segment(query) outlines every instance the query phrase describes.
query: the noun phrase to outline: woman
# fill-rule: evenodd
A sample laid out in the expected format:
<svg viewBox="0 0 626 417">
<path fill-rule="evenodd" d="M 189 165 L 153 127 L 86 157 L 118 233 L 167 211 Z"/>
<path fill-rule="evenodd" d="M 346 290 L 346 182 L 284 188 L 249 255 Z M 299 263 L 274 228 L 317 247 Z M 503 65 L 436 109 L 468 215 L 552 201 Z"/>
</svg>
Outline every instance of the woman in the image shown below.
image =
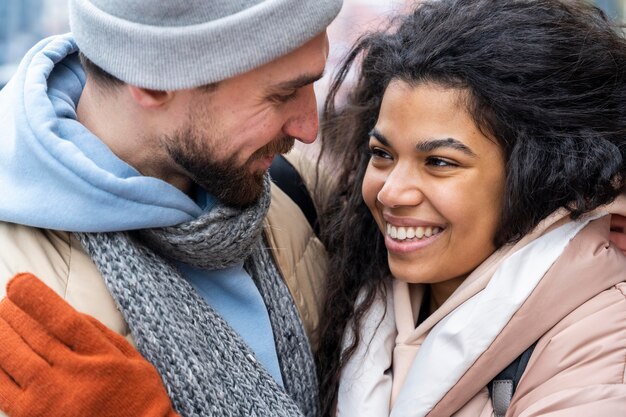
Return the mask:
<svg viewBox="0 0 626 417">
<path fill-rule="evenodd" d="M 326 243 L 332 255 L 319 367 L 326 416 L 432 416 L 538 416 L 617 416 L 626 410 L 625 360 L 626 354 L 626 258 L 608 243 L 610 213 L 624 213 L 623 200 L 613 201 L 624 187 L 626 140 L 626 40 L 597 9 L 582 2 L 546 0 L 435 0 L 422 2 L 411 15 L 399 18 L 388 32 L 366 36 L 353 49 L 334 84 L 326 109 L 325 155 L 344 168 L 327 218 L 332 218 Z M 508 407 L 493 406 L 486 385 L 533 344 L 533 353 Z M 356 62 L 361 62 L 357 85 L 339 110 L 333 104 L 342 82 Z"/>
<path fill-rule="evenodd" d="M 524 374 L 510 400 L 507 416 L 618 416 L 626 409 L 625 363 L 626 348 L 626 258 L 608 242 L 610 213 L 626 214 L 622 200 L 613 201 L 624 187 L 626 139 L 626 43 L 594 7 L 555 0 L 451 0 L 422 2 L 411 15 L 399 19 L 389 32 L 369 35 L 355 47 L 339 75 L 327 105 L 324 155 L 333 158 L 343 171 L 327 213 L 326 240 L 332 257 L 319 364 L 326 416 L 489 416 L 502 413 L 502 407 L 493 408 L 486 385 L 530 346 L 535 346 Z M 155 373 L 109 330 L 83 317 L 75 322 L 85 346 L 102 351 L 102 338 L 110 340 L 106 353 L 109 384 L 127 392 L 125 381 L 146 380 L 140 398 L 123 396 L 107 406 L 110 415 L 174 415 Z M 45 289 L 24 275 L 13 283 L 0 307 L 0 314 L 13 306 L 33 311 L 19 294 L 38 293 L 38 299 L 50 298 Z M 361 62 L 359 79 L 345 106 L 336 110 L 332 102 L 354 62 Z M 96 415 L 88 402 L 72 400 L 70 415 Z M 72 391 L 76 381 L 67 379 L 39 388 Z M 11 415 L 24 416 L 41 395 L 34 395 Z M 84 393 L 89 400 L 107 400 L 101 387 Z M 72 315 L 63 304 L 51 303 L 64 315 Z M 40 314 L 33 327 L 50 314 Z"/>
</svg>

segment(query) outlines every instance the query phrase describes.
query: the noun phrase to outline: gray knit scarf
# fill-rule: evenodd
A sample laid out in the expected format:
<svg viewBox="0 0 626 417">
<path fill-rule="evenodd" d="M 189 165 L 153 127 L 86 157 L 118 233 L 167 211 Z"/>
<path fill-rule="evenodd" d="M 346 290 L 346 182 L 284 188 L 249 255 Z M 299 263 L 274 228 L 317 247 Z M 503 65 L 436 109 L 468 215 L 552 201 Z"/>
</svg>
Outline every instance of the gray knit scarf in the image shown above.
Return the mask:
<svg viewBox="0 0 626 417">
<path fill-rule="evenodd" d="M 184 417 L 230 416 L 287 417 L 301 416 L 314 417 L 318 414 L 318 390 L 314 363 L 303 325 L 290 294 L 278 271 L 262 237 L 262 224 L 270 203 L 269 180 L 267 176 L 264 192 L 257 204 L 243 211 L 220 205 L 199 218 L 179 226 L 128 233 L 76 233 L 77 237 L 96 264 L 130 328 L 138 349 L 159 371 L 176 410 Z M 239 262 L 245 258 L 245 268 L 253 278 L 267 307 L 274 336 L 285 389 L 281 388 L 272 377 L 257 361 L 253 353 L 238 334 L 211 308 L 172 264 L 172 259 L 202 268 L 224 268 Z"/>
</svg>

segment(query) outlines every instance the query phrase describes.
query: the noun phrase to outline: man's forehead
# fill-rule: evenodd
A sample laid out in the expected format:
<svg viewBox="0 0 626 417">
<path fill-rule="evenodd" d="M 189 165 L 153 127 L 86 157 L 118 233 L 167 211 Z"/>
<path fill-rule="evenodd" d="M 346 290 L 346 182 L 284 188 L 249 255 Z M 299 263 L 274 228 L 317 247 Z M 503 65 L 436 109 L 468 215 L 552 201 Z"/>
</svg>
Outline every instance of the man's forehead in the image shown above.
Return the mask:
<svg viewBox="0 0 626 417">
<path fill-rule="evenodd" d="M 288 82 L 298 78 L 305 81 L 304 85 L 312 83 L 311 78 L 322 77 L 329 53 L 328 38 L 325 31 L 324 31 L 297 49 L 259 68 L 259 71 L 276 77 L 279 82 Z"/>
</svg>

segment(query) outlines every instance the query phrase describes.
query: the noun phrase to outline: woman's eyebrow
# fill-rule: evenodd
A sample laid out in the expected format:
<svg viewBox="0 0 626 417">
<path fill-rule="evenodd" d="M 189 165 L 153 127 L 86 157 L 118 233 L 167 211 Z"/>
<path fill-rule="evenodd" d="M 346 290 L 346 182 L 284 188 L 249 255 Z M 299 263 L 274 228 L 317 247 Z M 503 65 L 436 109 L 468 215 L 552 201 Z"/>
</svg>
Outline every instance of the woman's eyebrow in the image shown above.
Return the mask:
<svg viewBox="0 0 626 417">
<path fill-rule="evenodd" d="M 451 148 L 462 152 L 471 157 L 476 157 L 476 154 L 466 145 L 454 138 L 447 138 L 437 139 L 431 138 L 419 142 L 415 147 L 418 152 L 428 153 L 440 148 Z M 390 141 L 380 132 L 374 128 L 369 132 L 369 136 L 376 138 L 379 142 L 385 146 L 390 146 Z"/>
<path fill-rule="evenodd" d="M 426 153 L 441 148 L 451 148 L 462 152 L 471 157 L 476 157 L 476 154 L 467 146 L 461 142 L 456 139 L 452 138 L 446 138 L 436 139 L 427 139 L 419 142 L 415 147 L 418 152 Z"/>
<path fill-rule="evenodd" d="M 390 146 L 390 144 L 386 137 L 376 129 L 374 128 L 369 132 L 369 136 L 372 137 L 376 138 L 379 142 L 385 146 Z"/>
</svg>

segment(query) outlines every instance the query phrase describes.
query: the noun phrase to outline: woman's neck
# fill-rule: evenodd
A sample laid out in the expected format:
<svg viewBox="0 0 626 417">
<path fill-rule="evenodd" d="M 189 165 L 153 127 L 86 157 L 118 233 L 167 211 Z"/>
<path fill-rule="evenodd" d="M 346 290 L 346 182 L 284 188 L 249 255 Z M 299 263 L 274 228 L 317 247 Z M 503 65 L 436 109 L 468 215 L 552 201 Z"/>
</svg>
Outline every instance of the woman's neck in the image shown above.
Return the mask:
<svg viewBox="0 0 626 417">
<path fill-rule="evenodd" d="M 463 282 L 467 276 L 466 275 L 442 282 L 430 284 L 430 314 L 437 310 L 452 294 Z"/>
</svg>

